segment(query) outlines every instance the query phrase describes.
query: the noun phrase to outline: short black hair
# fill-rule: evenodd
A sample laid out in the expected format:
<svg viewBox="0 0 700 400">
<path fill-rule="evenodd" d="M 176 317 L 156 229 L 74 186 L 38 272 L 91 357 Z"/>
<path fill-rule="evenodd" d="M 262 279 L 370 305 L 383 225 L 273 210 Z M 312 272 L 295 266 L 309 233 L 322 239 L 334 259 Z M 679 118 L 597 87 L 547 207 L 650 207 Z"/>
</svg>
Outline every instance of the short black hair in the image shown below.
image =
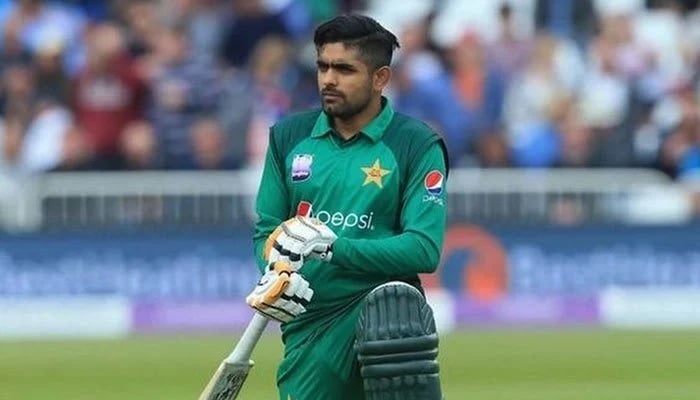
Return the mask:
<svg viewBox="0 0 700 400">
<path fill-rule="evenodd" d="M 324 45 L 331 43 L 341 43 L 358 49 L 360 56 L 367 65 L 375 69 L 390 65 L 394 50 L 400 47 L 397 37 L 371 17 L 357 14 L 343 14 L 323 23 L 316 28 L 314 35 L 314 44 L 318 50 Z"/>
</svg>

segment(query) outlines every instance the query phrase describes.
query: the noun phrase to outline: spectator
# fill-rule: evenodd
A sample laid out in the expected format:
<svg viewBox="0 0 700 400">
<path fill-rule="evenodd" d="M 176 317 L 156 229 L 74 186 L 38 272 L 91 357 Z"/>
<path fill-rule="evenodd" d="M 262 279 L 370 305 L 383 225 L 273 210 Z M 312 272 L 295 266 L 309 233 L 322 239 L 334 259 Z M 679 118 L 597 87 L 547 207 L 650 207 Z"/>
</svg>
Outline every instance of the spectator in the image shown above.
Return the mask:
<svg viewBox="0 0 700 400">
<path fill-rule="evenodd" d="M 681 178 L 700 168 L 698 141 L 694 122 L 700 89 L 700 13 L 683 0 L 626 1 L 578 0 L 495 1 L 491 0 L 421 0 L 405 4 L 398 0 L 164 0 L 84 1 L 0 0 L 0 103 L 2 158 L 5 168 L 16 168 L 28 159 L 32 171 L 68 169 L 233 168 L 258 165 L 266 145 L 269 124 L 289 112 L 305 109 L 317 102 L 315 51 L 307 39 L 309 23 L 348 10 L 365 10 L 395 27 L 402 37 L 389 95 L 397 110 L 422 118 L 445 136 L 454 166 L 515 167 L 600 166 L 653 166 Z M 36 161 L 37 153 L 50 157 L 44 164 Z M 56 129 L 47 129 L 46 121 L 54 121 Z"/>
<path fill-rule="evenodd" d="M 214 118 L 204 117 L 196 122 L 192 127 L 191 132 L 191 136 L 193 152 L 192 168 L 205 170 L 228 169 L 236 168 L 242 166 L 231 160 L 226 150 L 230 147 L 226 144 L 227 138 L 218 121 Z"/>
<path fill-rule="evenodd" d="M 82 165 L 88 156 L 88 148 L 84 146 L 81 132 L 75 129 L 70 112 L 63 106 L 50 100 L 43 100 L 38 102 L 35 108 L 33 117 L 29 123 L 23 138 L 18 160 L 18 167 L 20 171 L 32 173 L 48 171 L 65 168 L 74 169 Z"/>
<path fill-rule="evenodd" d="M 85 16 L 90 22 L 106 22 L 112 17 L 112 13 L 115 1 L 111 0 L 57 0 L 57 1 L 68 7 L 73 7 L 74 12 L 78 12 Z"/>
<path fill-rule="evenodd" d="M 431 39 L 441 50 L 453 47 L 467 35 L 475 35 L 487 41 L 494 40 L 498 32 L 498 19 L 497 12 L 501 2 L 492 0 L 472 0 L 468 1 L 458 0 L 442 0 L 436 9 L 434 19 L 432 20 L 430 32 Z M 401 0 L 397 0 L 398 4 L 402 4 Z"/>
<path fill-rule="evenodd" d="M 4 15 L 0 15 L 0 24 L 14 24 L 18 36 L 22 46 L 33 54 L 46 46 L 57 43 L 65 47 L 63 63 L 67 72 L 74 73 L 81 66 L 84 56 L 84 50 L 80 39 L 86 24 L 85 17 L 74 9 L 55 3 L 38 0 L 18 0 L 8 9 Z"/>
<path fill-rule="evenodd" d="M 488 58 L 486 62 L 490 63 L 498 70 L 505 74 L 504 78 L 509 81 L 519 74 L 526 66 L 530 49 L 530 45 L 529 41 L 520 37 L 516 31 L 513 15 L 512 7 L 507 3 L 503 3 L 499 10 L 499 30 L 497 38 L 486 47 Z"/>
<path fill-rule="evenodd" d="M 655 6 L 638 15 L 635 22 L 635 34 L 640 42 L 645 44 L 650 49 L 667 86 L 671 86 L 688 75 L 688 62 L 691 51 L 691 44 L 686 40 L 682 18 L 682 6 L 678 0 L 660 0 L 653 2 Z"/>
<path fill-rule="evenodd" d="M 9 118 L 0 121 L 0 172 L 7 170 L 14 170 L 18 161 L 20 150 L 22 146 L 23 133 L 24 127 L 22 123 L 16 118 L 9 117 Z"/>
<path fill-rule="evenodd" d="M 597 29 L 598 16 L 592 0 L 536 0 L 535 13 L 535 26 L 538 31 L 546 31 L 556 37 L 564 39 L 572 40 L 581 47 L 584 48 Z"/>
<path fill-rule="evenodd" d="M 632 94 L 628 78 L 619 67 L 618 58 L 618 46 L 614 37 L 605 33 L 594 38 L 590 50 L 589 66 L 578 94 L 578 106 L 581 119 L 595 134 L 595 152 L 593 162 L 595 166 L 606 167 L 612 167 L 629 165 L 633 164 L 633 135 L 629 123 Z"/>
<path fill-rule="evenodd" d="M 538 36 L 534 42 L 528 65 L 521 75 L 515 78 L 508 89 L 505 101 L 503 119 L 506 125 L 510 141 L 514 143 L 522 139 L 514 135 L 524 133 L 523 126 L 528 126 L 539 123 L 546 118 L 546 114 L 555 99 L 566 98 L 573 96 L 575 87 L 572 83 L 571 71 L 561 66 L 556 62 L 561 48 L 561 42 L 551 36 Z"/>
<path fill-rule="evenodd" d="M 661 162 L 664 169 L 674 176 L 682 176 L 691 174 L 700 170 L 700 103 L 697 96 L 689 85 L 684 85 L 677 90 L 675 94 L 674 111 L 677 115 L 676 122 L 671 125 L 666 136 L 661 149 Z"/>
<path fill-rule="evenodd" d="M 63 63 L 61 62 L 64 49 L 60 43 L 46 43 L 43 47 L 38 50 L 34 58 L 34 73 L 36 81 L 36 93 L 38 97 L 45 98 L 49 98 L 64 106 L 68 106 L 71 101 L 71 79 L 65 71 Z"/>
<path fill-rule="evenodd" d="M 241 71 L 230 71 L 222 77 L 222 89 L 221 96 L 216 113 L 216 117 L 227 138 L 227 152 L 234 163 L 244 165 L 248 164 L 248 146 L 249 140 L 248 136 L 256 100 L 252 94 L 254 84 L 251 76 Z"/>
<path fill-rule="evenodd" d="M 484 53 L 485 51 L 481 39 L 476 35 L 468 34 L 453 47 L 450 52 L 450 61 L 454 76 L 453 83 L 459 98 L 466 108 L 475 111 L 480 117 L 478 123 L 479 133 L 494 129 L 501 117 L 502 110 L 505 93 L 505 77 L 502 72 L 489 62 Z"/>
<path fill-rule="evenodd" d="M 158 12 L 155 3 L 149 0 L 127 0 L 116 3 L 116 14 L 119 21 L 124 27 L 126 47 L 130 55 L 137 60 L 152 53 L 159 30 L 160 22 L 157 16 Z"/>
<path fill-rule="evenodd" d="M 2 68 L 6 65 L 17 64 L 29 64 L 31 61 L 31 54 L 25 47 L 21 41 L 19 32 L 21 27 L 20 21 L 16 20 L 7 20 L 2 28 L 2 45 L 0 48 L 0 68 Z"/>
<path fill-rule="evenodd" d="M 436 9 L 434 0 L 414 0 L 410 1 L 396 0 L 367 0 L 364 2 L 367 10 L 376 20 L 381 22 L 387 28 L 401 37 L 416 37 L 408 32 L 420 29 L 420 36 L 427 36 L 427 30 L 430 25 L 428 21 L 431 17 L 431 15 Z M 411 43 L 400 37 L 401 53 L 407 50 L 411 51 Z"/>
<path fill-rule="evenodd" d="M 120 149 L 123 156 L 123 167 L 127 170 L 139 170 L 152 169 L 157 167 L 157 148 L 156 137 L 151 124 L 144 120 L 133 122 L 126 126 L 120 138 Z"/>
<path fill-rule="evenodd" d="M 284 24 L 289 40 L 296 43 L 299 42 L 304 43 L 310 36 L 316 24 L 313 23 L 311 12 L 305 0 L 267 0 L 266 5 L 270 13 L 279 15 Z"/>
<path fill-rule="evenodd" d="M 563 96 L 559 97 L 555 96 L 547 102 L 545 108 L 540 116 L 516 127 L 511 138 L 510 145 L 511 151 L 510 156 L 515 167 L 553 167 L 559 164 L 565 164 L 564 157 L 568 144 L 564 144 L 564 127 L 570 127 L 565 124 L 573 121 L 573 103 L 571 99 Z M 571 128 L 565 131 L 570 132 Z"/>
<path fill-rule="evenodd" d="M 158 37 L 155 57 L 157 61 L 155 73 L 150 82 L 151 100 L 148 109 L 148 117 L 158 138 L 157 142 L 162 166 L 169 169 L 186 168 L 193 156 L 190 139 L 190 131 L 193 123 L 203 115 L 207 115 L 214 112 L 219 101 L 221 76 L 213 65 L 205 60 L 196 59 L 190 49 L 187 32 L 182 25 L 164 27 Z"/>
<path fill-rule="evenodd" d="M 595 132 L 581 121 L 578 110 L 573 106 L 565 110 L 560 120 L 557 121 L 557 128 L 561 139 L 559 159 L 555 166 L 566 167 L 579 168 L 595 166 L 593 160 L 596 143 L 596 139 Z"/>
<path fill-rule="evenodd" d="M 248 60 L 259 41 L 268 36 L 277 36 L 288 37 L 289 33 L 280 15 L 271 13 L 265 6 L 262 0 L 232 0 L 233 10 L 233 16 L 224 33 L 220 52 L 220 56 L 227 65 L 237 68 L 242 68 L 247 64 Z"/>
<path fill-rule="evenodd" d="M 230 149 L 234 164 L 239 164 L 239 160 L 244 160 L 247 165 L 258 167 L 264 159 L 268 141 L 269 128 L 276 120 L 290 111 L 292 99 L 290 94 L 292 90 L 285 86 L 285 76 L 293 75 L 294 66 L 290 64 L 290 52 L 289 43 L 283 38 L 271 36 L 265 38 L 258 43 L 245 70 L 240 73 L 230 75 L 225 85 L 225 90 L 218 113 L 219 118 L 232 143 Z"/>
<path fill-rule="evenodd" d="M 25 64 L 17 63 L 18 64 L 5 65 L 2 71 L 2 93 L 0 93 L 0 105 L 2 109 L 2 115 L 18 120 L 21 124 L 26 124 L 32 116 L 32 110 L 36 96 L 36 82 L 30 66 Z"/>
<path fill-rule="evenodd" d="M 522 127 L 523 131 L 518 134 L 511 145 L 511 155 L 514 165 L 520 167 L 592 167 L 592 158 L 595 145 L 593 131 L 581 121 L 576 102 L 569 98 L 556 98 L 549 105 L 545 118 L 531 123 Z"/>
<path fill-rule="evenodd" d="M 428 20 L 420 20 L 405 25 L 398 32 L 400 36 L 401 50 L 397 58 L 395 72 L 388 95 L 392 98 L 396 110 L 416 117 L 430 124 L 444 136 L 449 150 L 451 166 L 474 163 L 464 158 L 471 146 L 476 132 L 476 114 L 462 103 L 454 86 L 452 76 L 443 63 L 439 56 L 429 49 L 428 28 Z"/>
<path fill-rule="evenodd" d="M 508 143 L 506 137 L 499 129 L 482 135 L 478 139 L 476 152 L 478 157 L 478 166 L 486 168 L 504 168 L 512 166 Z"/>
<path fill-rule="evenodd" d="M 145 101 L 145 84 L 135 72 L 133 60 L 126 54 L 124 38 L 119 27 L 112 23 L 108 22 L 99 24 L 93 28 L 88 39 L 88 58 L 86 66 L 78 75 L 75 81 L 73 105 L 76 116 L 76 122 L 84 132 L 93 151 L 92 169 L 117 169 L 121 167 L 121 156 L 119 152 L 120 137 L 125 127 L 131 122 L 142 118 Z"/>
<path fill-rule="evenodd" d="M 395 106 L 397 110 L 421 119 L 432 125 L 439 132 L 444 136 L 449 152 L 451 165 L 456 166 L 473 164 L 473 160 L 468 159 L 467 155 L 472 149 L 473 143 L 477 130 L 477 117 L 474 111 L 462 103 L 452 81 L 452 78 L 442 66 L 437 58 L 426 52 L 418 52 L 411 54 L 403 54 L 396 69 L 392 87 Z"/>
<path fill-rule="evenodd" d="M 182 25 L 187 32 L 191 45 L 193 56 L 197 58 L 201 57 L 210 62 L 215 60 L 225 25 L 227 14 L 220 1 L 212 0 L 164 0 L 160 4 L 165 24 L 171 25 L 175 24 Z"/>
</svg>

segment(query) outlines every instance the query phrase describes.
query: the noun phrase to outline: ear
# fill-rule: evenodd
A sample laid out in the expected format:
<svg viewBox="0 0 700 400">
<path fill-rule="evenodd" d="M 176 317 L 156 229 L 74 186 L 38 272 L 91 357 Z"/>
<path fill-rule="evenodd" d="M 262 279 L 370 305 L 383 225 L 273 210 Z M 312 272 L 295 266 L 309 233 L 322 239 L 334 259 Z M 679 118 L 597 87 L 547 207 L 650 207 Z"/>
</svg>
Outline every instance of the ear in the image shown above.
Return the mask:
<svg viewBox="0 0 700 400">
<path fill-rule="evenodd" d="M 392 69 L 388 66 L 384 66 L 379 68 L 374 72 L 373 77 L 373 87 L 376 91 L 380 92 L 387 86 L 390 81 L 392 74 Z"/>
</svg>

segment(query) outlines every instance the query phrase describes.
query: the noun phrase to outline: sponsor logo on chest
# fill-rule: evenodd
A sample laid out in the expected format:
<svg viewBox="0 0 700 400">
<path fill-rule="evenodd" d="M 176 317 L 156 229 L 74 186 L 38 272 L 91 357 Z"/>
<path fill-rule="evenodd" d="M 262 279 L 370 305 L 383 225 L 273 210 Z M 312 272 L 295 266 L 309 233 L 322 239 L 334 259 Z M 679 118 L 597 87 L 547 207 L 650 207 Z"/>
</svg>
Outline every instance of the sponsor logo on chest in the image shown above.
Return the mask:
<svg viewBox="0 0 700 400">
<path fill-rule="evenodd" d="M 374 230 L 375 228 L 373 221 L 374 214 L 373 210 L 363 214 L 351 213 L 346 213 L 339 211 L 313 210 L 313 204 L 307 201 L 300 201 L 297 206 L 296 215 L 310 216 L 318 219 L 325 224 L 331 227 L 342 230 L 348 229 L 369 230 Z"/>
</svg>

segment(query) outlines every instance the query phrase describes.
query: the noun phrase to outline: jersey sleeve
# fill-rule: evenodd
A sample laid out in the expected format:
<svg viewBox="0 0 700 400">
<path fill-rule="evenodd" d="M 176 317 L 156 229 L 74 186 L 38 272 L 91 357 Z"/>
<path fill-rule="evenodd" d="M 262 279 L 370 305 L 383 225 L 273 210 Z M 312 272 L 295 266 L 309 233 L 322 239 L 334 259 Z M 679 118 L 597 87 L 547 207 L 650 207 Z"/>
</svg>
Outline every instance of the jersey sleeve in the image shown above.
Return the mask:
<svg viewBox="0 0 700 400">
<path fill-rule="evenodd" d="M 261 272 L 267 264 L 263 257 L 264 244 L 267 238 L 279 224 L 283 222 L 289 214 L 288 191 L 284 181 L 284 160 L 276 145 L 274 133 L 271 129 L 269 144 L 266 155 L 263 172 L 259 187 L 255 204 L 257 219 L 255 224 L 253 237 L 256 260 Z"/>
<path fill-rule="evenodd" d="M 409 171 L 401 203 L 400 222 L 401 229 L 399 235 L 380 239 L 361 239 L 339 238 L 333 245 L 333 264 L 355 270 L 395 277 L 434 272 L 438 265 L 443 244 L 446 225 L 446 161 L 440 141 L 433 141 L 419 159 L 409 167 Z"/>
</svg>

